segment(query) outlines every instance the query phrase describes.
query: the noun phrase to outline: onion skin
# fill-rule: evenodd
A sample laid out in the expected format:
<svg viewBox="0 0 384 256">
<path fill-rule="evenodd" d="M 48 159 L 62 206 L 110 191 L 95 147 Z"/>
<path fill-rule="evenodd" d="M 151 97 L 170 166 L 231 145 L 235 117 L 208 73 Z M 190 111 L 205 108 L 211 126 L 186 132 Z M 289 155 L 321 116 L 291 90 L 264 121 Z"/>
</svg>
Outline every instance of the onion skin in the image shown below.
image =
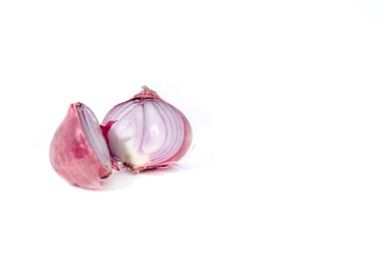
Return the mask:
<svg viewBox="0 0 384 256">
<path fill-rule="evenodd" d="M 135 173 L 138 173 L 145 170 L 160 168 L 168 166 L 173 163 L 177 161 L 185 155 L 188 151 L 191 145 L 192 139 L 192 129 L 190 123 L 182 112 L 172 105 L 160 98 L 158 94 L 154 91 L 143 85 L 143 90 L 128 101 L 119 104 L 110 110 L 103 121 L 102 130 L 110 149 L 111 156 L 115 159 L 124 163 L 129 169 Z M 148 162 L 138 164 L 128 160 L 125 161 L 119 157 L 119 155 L 113 153 L 113 140 L 111 140 L 111 130 L 113 130 L 114 126 L 119 124 L 119 122 L 124 122 L 124 117 L 121 119 L 115 117 L 115 113 L 124 106 L 132 104 L 138 104 L 143 103 L 148 101 L 155 102 L 166 106 L 176 112 L 177 117 L 181 119 L 182 126 L 178 129 L 182 129 L 183 133 L 182 141 L 177 149 L 173 154 L 168 156 L 164 159 L 156 161 L 152 161 L 152 159 L 149 159 Z M 115 141 L 116 144 L 116 138 Z"/>
<path fill-rule="evenodd" d="M 102 189 L 101 180 L 110 175 L 112 170 L 101 163 L 96 154 L 88 142 L 85 134 L 80 122 L 78 108 L 83 103 L 75 103 L 70 105 L 67 115 L 57 130 L 51 143 L 50 150 L 50 160 L 53 167 L 58 174 L 70 183 L 88 189 Z"/>
</svg>

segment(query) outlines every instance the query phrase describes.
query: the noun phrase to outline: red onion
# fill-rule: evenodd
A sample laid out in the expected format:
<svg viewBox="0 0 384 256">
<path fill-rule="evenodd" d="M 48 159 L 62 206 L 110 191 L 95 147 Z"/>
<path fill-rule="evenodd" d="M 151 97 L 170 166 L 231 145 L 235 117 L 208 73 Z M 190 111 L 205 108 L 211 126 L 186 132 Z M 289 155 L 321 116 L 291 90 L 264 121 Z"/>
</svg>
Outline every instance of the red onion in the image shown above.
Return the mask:
<svg viewBox="0 0 384 256">
<path fill-rule="evenodd" d="M 57 130 L 53 138 L 50 149 L 50 158 L 53 168 L 65 179 L 72 184 L 91 189 L 101 189 L 101 179 L 110 175 L 112 168 L 110 155 L 108 149 L 97 120 L 94 114 L 88 107 L 81 103 L 75 103 L 70 105 L 67 115 Z"/>
<path fill-rule="evenodd" d="M 131 99 L 117 105 L 108 113 L 103 121 L 104 134 L 107 140 L 111 155 L 115 159 L 124 163 L 134 172 L 166 166 L 178 160 L 185 155 L 190 146 L 192 137 L 191 127 L 188 121 L 182 112 L 170 104 L 161 99 L 156 92 L 144 86 L 142 91 Z"/>
<path fill-rule="evenodd" d="M 50 158 L 52 165 L 56 172 L 69 182 L 78 186 L 91 189 L 100 189 L 102 180 L 110 175 L 113 166 L 118 166 L 118 162 L 122 163 L 134 172 L 168 166 L 178 160 L 185 155 L 191 145 L 192 133 L 190 124 L 184 115 L 172 105 L 164 101 L 153 91 L 144 86 L 142 91 L 131 99 L 115 106 L 109 112 L 100 126 L 94 114 L 88 107 L 81 103 L 75 103 L 70 105 L 67 115 L 57 130 L 53 138 L 50 149 Z"/>
</svg>

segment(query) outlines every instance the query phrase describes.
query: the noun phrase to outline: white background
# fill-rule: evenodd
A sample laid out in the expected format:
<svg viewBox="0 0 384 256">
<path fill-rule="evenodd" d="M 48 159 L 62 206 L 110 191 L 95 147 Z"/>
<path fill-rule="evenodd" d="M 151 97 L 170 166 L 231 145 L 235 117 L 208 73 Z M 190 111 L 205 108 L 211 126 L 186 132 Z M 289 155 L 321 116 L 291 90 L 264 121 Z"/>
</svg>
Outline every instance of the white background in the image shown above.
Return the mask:
<svg viewBox="0 0 384 256">
<path fill-rule="evenodd" d="M 338 0 L 308 1 L 147 1 L 33 1 L 1 0 L 0 5 L 0 110 L 1 119 L 0 255 L 296 255 L 384 255 L 384 120 L 384 4 L 380 0 L 342 1 Z M 80 101 L 87 103 L 101 120 L 111 107 L 137 93 L 144 83 L 155 90 L 166 100 L 177 106 L 188 116 L 194 130 L 194 149 L 177 165 L 164 172 L 151 172 L 135 175 L 119 172 L 107 182 L 105 192 L 88 191 L 70 186 L 54 172 L 49 163 L 48 150 L 53 133 L 64 117 L 70 103 Z"/>
</svg>

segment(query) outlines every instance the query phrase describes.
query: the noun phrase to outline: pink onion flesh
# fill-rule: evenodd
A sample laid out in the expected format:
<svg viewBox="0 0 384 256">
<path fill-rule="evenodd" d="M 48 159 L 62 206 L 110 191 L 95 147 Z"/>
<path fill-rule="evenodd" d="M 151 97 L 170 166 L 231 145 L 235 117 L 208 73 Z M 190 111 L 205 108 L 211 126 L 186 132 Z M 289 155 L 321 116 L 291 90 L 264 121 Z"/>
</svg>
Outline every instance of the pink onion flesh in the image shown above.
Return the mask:
<svg viewBox="0 0 384 256">
<path fill-rule="evenodd" d="M 81 103 L 75 103 L 70 105 L 67 115 L 57 130 L 53 138 L 50 149 L 50 157 L 51 163 L 56 172 L 70 183 L 82 187 L 92 189 L 100 189 L 102 179 L 110 175 L 112 168 L 111 161 L 108 149 L 97 120 L 94 114 L 88 107 Z"/>
<path fill-rule="evenodd" d="M 191 144 L 192 134 L 191 126 L 183 113 L 173 106 L 163 100 L 153 91 L 144 86 L 142 91 L 131 99 L 115 106 L 106 116 L 102 123 L 103 127 L 108 127 L 104 134 L 107 140 L 111 155 L 115 159 L 124 163 L 133 171 L 138 172 L 144 170 L 167 166 L 182 158 L 188 150 Z"/>
</svg>

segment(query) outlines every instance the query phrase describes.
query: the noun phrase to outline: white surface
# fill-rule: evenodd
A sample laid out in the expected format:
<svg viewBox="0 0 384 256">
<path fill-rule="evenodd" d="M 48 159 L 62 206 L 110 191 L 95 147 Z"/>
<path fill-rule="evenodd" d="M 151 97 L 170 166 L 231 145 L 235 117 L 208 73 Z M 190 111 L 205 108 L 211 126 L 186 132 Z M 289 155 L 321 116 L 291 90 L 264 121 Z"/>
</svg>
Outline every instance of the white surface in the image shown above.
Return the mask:
<svg viewBox="0 0 384 256">
<path fill-rule="evenodd" d="M 384 255 L 383 187 L 384 123 L 383 119 L 384 101 L 384 7 L 381 1 L 137 1 L 10 1 L 0 1 L 0 82 L 1 126 L 0 255 L 296 255 Z M 192 122 L 195 138 L 193 151 L 171 171 L 136 175 L 122 173 L 114 176 L 104 192 L 87 191 L 70 186 L 53 171 L 48 160 L 48 148 L 53 133 L 66 114 L 70 102 L 81 101 L 90 106 L 100 120 L 113 105 L 129 98 L 145 84 L 154 89 L 165 99 L 182 109 Z"/>
</svg>

